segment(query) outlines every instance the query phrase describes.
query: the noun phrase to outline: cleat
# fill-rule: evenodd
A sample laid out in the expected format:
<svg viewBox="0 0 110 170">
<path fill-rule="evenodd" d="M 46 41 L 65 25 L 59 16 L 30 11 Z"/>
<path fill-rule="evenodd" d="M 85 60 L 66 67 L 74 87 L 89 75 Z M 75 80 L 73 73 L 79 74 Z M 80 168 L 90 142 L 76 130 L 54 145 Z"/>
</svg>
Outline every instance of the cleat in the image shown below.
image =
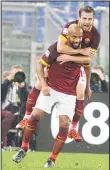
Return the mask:
<svg viewBox="0 0 110 170">
<path fill-rule="evenodd" d="M 26 156 L 27 152 L 22 149 L 20 150 L 18 151 L 20 152 L 15 153 L 17 154 L 13 156 L 12 160 L 17 163 L 20 163 L 25 156 Z"/>
<path fill-rule="evenodd" d="M 68 137 L 72 139 L 72 138 L 77 142 L 81 142 L 82 140 L 82 138 L 78 132 L 78 130 L 77 132 L 75 128 L 74 128 L 70 129 L 70 131 L 68 133 Z"/>
<path fill-rule="evenodd" d="M 28 120 L 29 119 L 25 119 L 21 120 L 16 126 L 16 129 L 24 129 L 25 126 Z"/>
<path fill-rule="evenodd" d="M 55 162 L 49 158 L 45 163 L 44 168 L 52 168 L 54 166 Z"/>
</svg>

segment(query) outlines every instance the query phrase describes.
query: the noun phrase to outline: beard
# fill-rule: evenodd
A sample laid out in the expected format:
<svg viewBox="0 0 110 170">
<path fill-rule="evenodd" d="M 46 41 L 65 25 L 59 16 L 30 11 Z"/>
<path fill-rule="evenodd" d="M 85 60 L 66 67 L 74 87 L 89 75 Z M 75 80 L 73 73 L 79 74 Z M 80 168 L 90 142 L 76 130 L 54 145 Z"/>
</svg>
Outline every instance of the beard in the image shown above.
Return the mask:
<svg viewBox="0 0 110 170">
<path fill-rule="evenodd" d="M 78 49 L 81 43 L 78 43 L 78 45 L 76 45 L 72 43 L 70 43 L 72 48 L 74 49 Z"/>
</svg>

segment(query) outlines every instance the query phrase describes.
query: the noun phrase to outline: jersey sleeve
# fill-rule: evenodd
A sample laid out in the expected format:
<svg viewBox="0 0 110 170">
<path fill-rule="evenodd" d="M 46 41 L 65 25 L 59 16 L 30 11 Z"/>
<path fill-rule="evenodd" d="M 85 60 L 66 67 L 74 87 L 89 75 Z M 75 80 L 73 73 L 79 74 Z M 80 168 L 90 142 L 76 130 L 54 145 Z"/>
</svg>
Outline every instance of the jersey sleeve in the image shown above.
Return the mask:
<svg viewBox="0 0 110 170">
<path fill-rule="evenodd" d="M 100 42 L 100 35 L 97 31 L 96 33 L 94 33 L 93 39 L 92 42 L 91 47 L 95 52 L 97 50 Z"/>
<path fill-rule="evenodd" d="M 42 56 L 40 59 L 40 61 L 44 66 L 49 67 L 50 66 L 49 61 L 50 53 L 49 48 Z"/>
<path fill-rule="evenodd" d="M 59 37 L 65 40 L 67 40 L 67 36 L 66 38 L 68 31 L 69 23 L 66 23 L 62 31 L 61 30 L 61 35 L 60 33 Z"/>
<path fill-rule="evenodd" d="M 49 47 L 44 54 L 40 59 L 40 62 L 47 67 L 51 67 L 49 66 L 54 63 L 54 62 L 58 56 L 59 54 L 57 52 L 57 43 L 55 43 Z"/>
</svg>

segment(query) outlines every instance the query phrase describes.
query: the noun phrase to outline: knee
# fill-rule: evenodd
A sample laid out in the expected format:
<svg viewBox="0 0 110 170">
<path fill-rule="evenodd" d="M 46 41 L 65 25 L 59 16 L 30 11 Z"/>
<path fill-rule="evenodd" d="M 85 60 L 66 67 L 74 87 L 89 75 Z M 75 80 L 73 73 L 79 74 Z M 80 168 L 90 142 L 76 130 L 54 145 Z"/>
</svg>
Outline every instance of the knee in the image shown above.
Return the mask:
<svg viewBox="0 0 110 170">
<path fill-rule="evenodd" d="M 41 120 L 42 119 L 44 115 L 44 111 L 36 108 L 32 111 L 32 115 L 38 120 Z"/>
<path fill-rule="evenodd" d="M 60 127 L 69 128 L 69 121 L 67 120 L 62 120 L 60 123 Z"/>
<path fill-rule="evenodd" d="M 85 92 L 83 91 L 81 91 L 77 93 L 77 99 L 80 100 L 84 100 L 85 96 Z"/>
<path fill-rule="evenodd" d="M 58 136 L 62 136 L 63 141 L 65 141 L 67 137 L 69 127 L 69 123 L 68 119 L 64 119 L 60 120 L 60 122 L 59 132 Z"/>
</svg>

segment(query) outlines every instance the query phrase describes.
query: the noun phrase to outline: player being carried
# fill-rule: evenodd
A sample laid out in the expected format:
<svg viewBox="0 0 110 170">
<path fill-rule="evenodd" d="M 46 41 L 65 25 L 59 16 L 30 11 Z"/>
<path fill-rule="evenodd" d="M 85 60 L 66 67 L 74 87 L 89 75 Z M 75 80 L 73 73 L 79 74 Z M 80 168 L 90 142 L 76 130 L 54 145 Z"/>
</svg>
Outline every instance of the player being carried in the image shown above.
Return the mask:
<svg viewBox="0 0 110 170">
<path fill-rule="evenodd" d="M 82 63 L 90 63 L 91 61 L 91 57 L 85 56 L 85 57 L 79 54 L 78 56 L 72 56 L 72 61 L 74 60 L 74 62 L 68 62 L 63 64 L 60 64 L 57 60 L 59 54 L 57 51 L 57 42 L 53 44 L 48 48 L 49 53 L 47 54 L 49 55 L 43 55 L 38 65 L 38 76 L 40 80 L 42 88 L 40 94 L 38 98 L 35 106 L 24 128 L 23 139 L 21 148 L 19 152 L 14 156 L 13 155 L 13 160 L 17 163 L 21 162 L 21 161 L 25 156 L 27 152 L 29 142 L 37 127 L 38 123 L 44 115 L 45 111 L 47 113 L 51 113 L 51 109 L 54 104 L 56 103 L 57 109 L 57 115 L 56 115 L 59 119 L 59 131 L 54 142 L 53 149 L 51 154 L 45 164 L 44 167 L 51 167 L 53 166 L 58 155 L 63 147 L 67 137 L 70 122 L 72 121 L 73 116 L 75 108 L 76 98 L 76 87 L 78 83 L 78 82 L 82 83 L 82 76 L 85 83 L 85 87 L 86 85 L 86 79 L 82 71 L 84 74 L 84 70 L 82 66 Z M 69 46 L 75 49 L 80 48 L 82 39 L 83 32 L 81 28 L 78 24 L 73 24 L 69 26 L 68 31 L 68 40 L 67 42 Z M 45 67 L 47 66 L 49 67 L 48 76 L 48 85 L 45 80 L 44 73 L 44 67 Z"/>
<path fill-rule="evenodd" d="M 93 25 L 94 18 L 95 14 L 95 12 L 93 8 L 89 6 L 85 6 L 79 10 L 79 19 L 75 21 L 70 22 L 66 24 L 61 34 L 58 39 L 57 48 L 57 52 L 59 53 L 68 54 L 73 55 L 71 54 L 76 54 L 76 55 L 80 53 L 80 54 L 94 57 L 96 53 L 96 51 L 99 45 L 100 39 L 100 35 L 98 31 Z M 72 125 L 68 134 L 68 137 L 72 138 L 76 141 L 80 141 L 83 139 L 82 138 L 78 132 L 77 133 L 76 127 L 83 113 L 84 107 L 84 102 L 85 96 L 86 94 L 86 98 L 90 98 L 91 94 L 90 85 L 90 81 L 91 69 L 90 64 L 85 64 L 84 67 L 86 74 L 87 81 L 86 88 L 85 90 L 85 86 L 81 83 L 78 83 L 76 90 L 77 96 L 75 112 L 74 117 L 73 115 Z M 82 42 L 83 48 L 79 49 L 74 49 L 67 44 L 68 38 L 67 33 L 68 35 L 68 28 L 72 23 L 76 23 L 78 24 L 82 27 L 83 31 L 83 32 Z M 23 120 L 17 125 L 17 128 L 22 128 L 24 127 L 26 123 L 28 118 L 32 111 L 32 109 L 35 105 L 37 99 L 39 95 L 41 88 L 41 84 L 38 80 L 35 85 L 31 91 L 28 97 L 26 107 L 26 113 Z M 58 61 L 65 62 L 69 62 L 67 61 L 72 60 L 67 56 L 60 56 L 58 59 Z M 49 51 L 48 52 L 47 50 L 46 55 L 49 55 Z"/>
</svg>

